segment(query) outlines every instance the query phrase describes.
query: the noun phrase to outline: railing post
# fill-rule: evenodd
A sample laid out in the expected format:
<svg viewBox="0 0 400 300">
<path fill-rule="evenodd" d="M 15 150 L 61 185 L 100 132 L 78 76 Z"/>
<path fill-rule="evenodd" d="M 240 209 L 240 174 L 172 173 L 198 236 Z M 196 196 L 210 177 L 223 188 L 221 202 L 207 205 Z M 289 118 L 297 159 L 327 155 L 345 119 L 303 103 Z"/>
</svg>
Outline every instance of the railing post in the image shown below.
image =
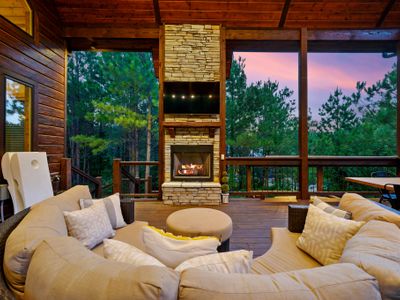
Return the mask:
<svg viewBox="0 0 400 300">
<path fill-rule="evenodd" d="M 120 171 L 121 165 L 121 159 L 118 158 L 113 160 L 113 176 L 112 180 L 113 186 L 113 193 L 120 193 L 121 191 L 121 169 Z"/>
<path fill-rule="evenodd" d="M 71 163 L 71 159 L 69 158 L 61 158 L 60 163 L 60 170 L 61 180 L 60 185 L 61 190 L 67 190 L 72 187 Z"/>
<path fill-rule="evenodd" d="M 319 192 L 323 191 L 323 166 L 317 166 L 317 192 Z"/>
<path fill-rule="evenodd" d="M 152 191 L 152 176 L 149 175 L 147 178 L 146 189 L 145 193 L 151 193 Z"/>
<path fill-rule="evenodd" d="M 139 177 L 135 177 L 134 186 L 134 191 L 135 195 L 136 193 L 140 193 L 140 186 L 141 178 Z"/>
<path fill-rule="evenodd" d="M 98 180 L 97 181 L 95 194 L 96 196 L 96 198 L 101 198 L 103 193 L 102 190 L 102 178 L 103 177 L 99 176 L 95 178 Z"/>
<path fill-rule="evenodd" d="M 252 189 L 252 179 L 251 166 L 247 165 L 246 168 L 246 184 L 247 192 L 250 192 Z"/>
</svg>

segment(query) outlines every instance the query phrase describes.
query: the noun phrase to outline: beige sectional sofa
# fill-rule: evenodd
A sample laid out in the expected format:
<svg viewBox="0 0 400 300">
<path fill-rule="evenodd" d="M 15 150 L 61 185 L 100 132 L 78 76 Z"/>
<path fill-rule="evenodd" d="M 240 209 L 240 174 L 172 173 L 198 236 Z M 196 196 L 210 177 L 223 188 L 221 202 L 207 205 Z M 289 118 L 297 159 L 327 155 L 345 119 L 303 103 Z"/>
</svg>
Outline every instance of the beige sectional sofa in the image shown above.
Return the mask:
<svg viewBox="0 0 400 300">
<path fill-rule="evenodd" d="M 32 208 L 15 229 L 11 230 L 5 248 L 3 265 L 8 287 L 12 293 L 4 286 L 0 288 L 0 297 L 28 299 L 203 299 L 372 299 L 400 299 L 400 258 L 396 267 L 396 252 L 392 255 L 375 255 L 371 250 L 385 239 L 385 233 L 376 234 L 376 228 L 381 226 L 386 230 L 399 229 L 396 225 L 400 216 L 379 207 L 375 216 L 361 216 L 365 219 L 383 219 L 387 222 L 373 221 L 372 236 L 365 232 L 349 246 L 362 253 L 363 242 L 366 246 L 364 257 L 354 256 L 351 251 L 345 248 L 344 262 L 322 267 L 318 262 L 296 247 L 295 243 L 300 234 L 291 232 L 284 228 L 272 228 L 273 245 L 267 253 L 253 261 L 252 274 L 223 274 L 191 269 L 180 273 L 168 268 L 151 266 L 135 267 L 128 264 L 110 261 L 104 258 L 101 244 L 92 250 L 88 250 L 74 238 L 68 237 L 62 211 L 71 211 L 79 209 L 79 198 L 91 198 L 87 186 L 76 186 L 68 191 L 44 201 Z M 136 221 L 118 230 L 114 238 L 134 245 L 143 250 L 142 228 L 147 222 Z M 355 210 L 354 217 L 360 218 L 359 210 L 361 205 L 366 210 L 371 210 L 370 205 L 376 205 L 355 194 L 346 194 L 341 201 L 342 208 L 350 211 Z M 389 233 L 388 237 L 392 246 L 398 242 L 400 247 L 400 237 Z M 388 243 L 386 251 L 393 250 Z M 384 274 L 390 274 L 388 281 Z"/>
</svg>

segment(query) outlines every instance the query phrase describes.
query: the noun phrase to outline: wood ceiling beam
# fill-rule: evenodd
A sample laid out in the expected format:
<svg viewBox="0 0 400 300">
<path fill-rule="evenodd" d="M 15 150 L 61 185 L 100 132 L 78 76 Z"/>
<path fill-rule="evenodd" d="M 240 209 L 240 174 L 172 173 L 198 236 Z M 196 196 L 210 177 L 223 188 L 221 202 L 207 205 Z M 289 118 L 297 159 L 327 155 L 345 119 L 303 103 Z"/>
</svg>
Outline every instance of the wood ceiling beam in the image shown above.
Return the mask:
<svg viewBox="0 0 400 300">
<path fill-rule="evenodd" d="M 158 26 L 162 25 L 161 16 L 160 11 L 159 4 L 158 0 L 153 0 L 153 6 L 155 19 L 156 23 Z"/>
<path fill-rule="evenodd" d="M 159 39 L 159 31 L 158 27 L 128 28 L 116 28 L 94 27 L 93 28 L 87 27 L 66 27 L 64 30 L 64 37 L 69 38 L 136 38 L 155 39 Z"/>
<path fill-rule="evenodd" d="M 378 28 L 382 26 L 387 16 L 394 5 L 396 1 L 397 0 L 389 0 L 376 24 L 377 29 Z"/>
<path fill-rule="evenodd" d="M 289 9 L 291 1 L 292 0 L 286 0 L 283 8 L 279 24 L 279 28 L 283 28 L 285 24 L 287 16 Z"/>
</svg>

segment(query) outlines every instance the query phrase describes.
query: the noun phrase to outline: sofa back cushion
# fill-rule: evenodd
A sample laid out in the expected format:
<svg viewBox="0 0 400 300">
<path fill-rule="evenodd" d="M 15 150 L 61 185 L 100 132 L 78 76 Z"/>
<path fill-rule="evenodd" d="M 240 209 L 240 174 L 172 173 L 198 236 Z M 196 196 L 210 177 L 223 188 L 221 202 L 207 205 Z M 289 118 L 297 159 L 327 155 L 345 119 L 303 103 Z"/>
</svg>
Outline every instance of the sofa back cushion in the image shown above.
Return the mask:
<svg viewBox="0 0 400 300">
<path fill-rule="evenodd" d="M 50 237 L 67 236 L 67 230 L 62 211 L 56 206 L 50 205 L 48 206 L 42 205 L 30 211 L 21 222 L 13 231 L 8 238 L 6 244 L 3 263 L 4 271 L 7 281 L 14 293 L 21 294 L 24 292 L 24 288 L 26 275 L 31 259 L 32 255 L 39 244 L 45 239 Z"/>
<path fill-rule="evenodd" d="M 370 221 L 360 229 L 360 231 L 353 237 L 347 243 L 340 261 L 355 264 L 377 279 L 383 298 L 388 299 L 400 299 L 400 229 L 395 225 L 387 222 L 377 221 Z"/>
<path fill-rule="evenodd" d="M 365 198 L 360 195 L 353 193 L 345 193 L 342 197 L 339 204 L 339 208 L 343 210 L 350 211 L 352 214 L 352 218 L 357 221 L 364 221 L 377 220 L 384 221 L 396 224 L 400 229 L 400 214 L 397 214 L 380 206 Z"/>
<path fill-rule="evenodd" d="M 86 185 L 78 185 L 73 187 L 62 193 L 44 200 L 39 203 L 32 206 L 32 210 L 33 210 L 40 206 L 45 205 L 53 205 L 58 206 L 61 211 L 71 211 L 80 210 L 80 206 L 79 202 L 81 198 L 84 199 L 91 199 L 92 197 L 90 193 L 89 187 Z"/>
<path fill-rule="evenodd" d="M 179 290 L 179 299 L 228 299 L 232 300 L 239 299 L 333 299 L 337 300 L 360 299 L 381 299 L 376 280 L 371 276 L 354 265 L 350 264 L 335 264 L 327 266 L 311 269 L 306 269 L 284 273 L 279 273 L 268 275 L 242 274 L 224 274 L 195 269 L 188 269 L 181 274 L 181 278 Z"/>
<path fill-rule="evenodd" d="M 32 300 L 53 299 L 72 299 L 76 300 L 87 299 L 177 299 L 179 280 L 179 273 L 164 267 L 148 266 L 136 267 L 128 264 L 108 260 L 93 253 L 72 237 L 59 237 L 43 241 L 34 254 L 28 272 L 25 293 L 25 297 Z"/>
</svg>

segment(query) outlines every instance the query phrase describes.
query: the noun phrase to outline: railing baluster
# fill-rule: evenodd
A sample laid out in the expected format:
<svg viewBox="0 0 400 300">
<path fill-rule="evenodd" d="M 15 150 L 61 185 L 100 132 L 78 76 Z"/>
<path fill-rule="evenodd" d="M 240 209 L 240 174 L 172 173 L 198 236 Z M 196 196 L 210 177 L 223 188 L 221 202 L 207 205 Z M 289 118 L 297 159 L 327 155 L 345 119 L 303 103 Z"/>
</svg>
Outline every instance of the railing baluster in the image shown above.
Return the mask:
<svg viewBox="0 0 400 300">
<path fill-rule="evenodd" d="M 250 166 L 246 166 L 246 188 L 247 192 L 250 192 L 252 189 L 252 174 L 251 170 L 252 171 Z"/>
<path fill-rule="evenodd" d="M 113 160 L 113 193 L 120 193 L 121 191 L 121 170 L 120 172 L 121 164 L 121 159 L 118 158 Z"/>
<path fill-rule="evenodd" d="M 323 166 L 317 166 L 317 192 L 319 192 L 323 191 L 323 181 L 324 177 L 323 179 L 324 174 L 322 173 L 324 173 Z"/>
</svg>

